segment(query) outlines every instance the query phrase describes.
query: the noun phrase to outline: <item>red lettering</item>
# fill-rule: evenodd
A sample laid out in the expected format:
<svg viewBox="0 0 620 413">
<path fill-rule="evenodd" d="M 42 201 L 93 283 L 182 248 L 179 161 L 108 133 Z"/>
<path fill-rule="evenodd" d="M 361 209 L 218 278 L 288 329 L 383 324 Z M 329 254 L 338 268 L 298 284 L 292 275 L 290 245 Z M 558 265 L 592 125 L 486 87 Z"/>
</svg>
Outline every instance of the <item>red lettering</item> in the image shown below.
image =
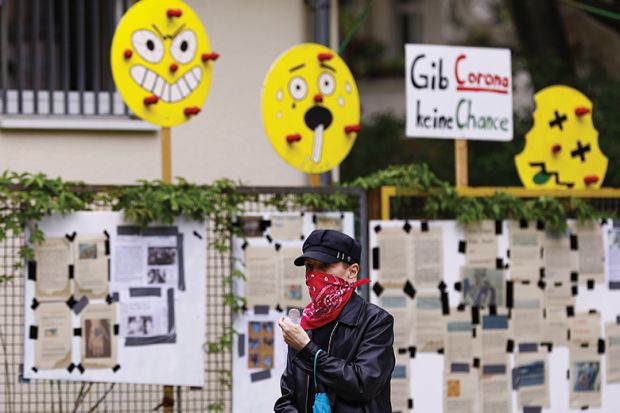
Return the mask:
<svg viewBox="0 0 620 413">
<path fill-rule="evenodd" d="M 455 77 L 456 79 L 458 84 L 461 85 L 465 84 L 465 81 L 459 78 L 459 70 L 458 68 L 460 61 L 466 59 L 466 55 L 462 54 L 458 56 L 455 62 Z"/>
<path fill-rule="evenodd" d="M 478 72 L 474 72 L 464 73 L 460 67 L 460 63 L 468 57 L 464 54 L 460 54 L 455 61 L 454 72 L 457 83 L 457 91 L 489 92 L 494 93 L 507 94 L 509 86 L 509 78 L 506 76 L 500 76 L 499 74 Z"/>
</svg>

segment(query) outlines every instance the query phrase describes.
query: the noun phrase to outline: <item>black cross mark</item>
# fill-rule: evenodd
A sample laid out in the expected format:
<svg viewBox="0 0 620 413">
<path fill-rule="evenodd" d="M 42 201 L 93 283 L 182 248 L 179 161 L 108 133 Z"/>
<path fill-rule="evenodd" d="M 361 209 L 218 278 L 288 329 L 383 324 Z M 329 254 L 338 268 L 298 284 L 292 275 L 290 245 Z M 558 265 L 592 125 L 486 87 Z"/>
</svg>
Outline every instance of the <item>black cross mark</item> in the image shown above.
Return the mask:
<svg viewBox="0 0 620 413">
<path fill-rule="evenodd" d="M 563 130 L 563 122 L 567 121 L 567 116 L 565 115 L 561 115 L 557 112 L 559 111 L 554 111 L 554 113 L 555 119 L 549 121 L 549 125 L 552 129 L 554 126 L 558 126 L 560 130 Z"/>
<path fill-rule="evenodd" d="M 571 157 L 575 157 L 579 156 L 580 157 L 582 162 L 585 162 L 585 154 L 591 151 L 591 147 L 590 144 L 585 145 L 587 146 L 582 146 L 582 145 L 581 141 L 577 141 L 577 148 L 572 151 L 571 152 Z"/>
</svg>

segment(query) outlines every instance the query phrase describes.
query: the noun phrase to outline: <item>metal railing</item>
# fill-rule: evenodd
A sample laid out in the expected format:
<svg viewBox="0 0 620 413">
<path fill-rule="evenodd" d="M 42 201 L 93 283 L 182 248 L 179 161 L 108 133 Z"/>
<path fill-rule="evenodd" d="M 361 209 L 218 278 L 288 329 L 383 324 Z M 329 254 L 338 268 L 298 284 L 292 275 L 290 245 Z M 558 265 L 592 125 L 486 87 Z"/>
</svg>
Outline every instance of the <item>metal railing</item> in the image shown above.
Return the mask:
<svg viewBox="0 0 620 413">
<path fill-rule="evenodd" d="M 110 47 L 117 23 L 133 1 L 127 0 L 0 0 L 0 115 L 81 115 L 126 116 L 130 113 L 114 85 L 110 65 Z"/>
</svg>

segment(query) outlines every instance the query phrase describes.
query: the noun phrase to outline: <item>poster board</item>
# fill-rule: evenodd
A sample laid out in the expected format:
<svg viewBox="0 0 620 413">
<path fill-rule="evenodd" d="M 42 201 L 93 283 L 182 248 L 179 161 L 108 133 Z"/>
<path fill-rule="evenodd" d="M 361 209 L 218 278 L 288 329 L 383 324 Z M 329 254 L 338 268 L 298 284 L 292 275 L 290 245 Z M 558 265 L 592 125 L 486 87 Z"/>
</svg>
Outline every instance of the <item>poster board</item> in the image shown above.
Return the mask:
<svg viewBox="0 0 620 413">
<path fill-rule="evenodd" d="M 392 228 L 402 229 L 407 227 L 411 230 L 426 227 L 430 229 L 441 228 L 443 236 L 443 280 L 449 301 L 450 314 L 458 313 L 457 306 L 462 300 L 463 291 L 455 291 L 455 283 L 461 282 L 459 267 L 466 264 L 466 256 L 461 252 L 464 239 L 463 226 L 454 221 L 443 220 L 431 221 L 370 221 L 369 226 L 369 246 L 372 257 L 377 257 L 378 235 L 385 230 Z M 609 249 L 613 234 L 613 222 L 605 222 L 600 228 L 605 256 L 605 280 L 600 279 L 593 283 L 585 277 L 581 277 L 575 282 L 571 282 L 571 286 L 576 286 L 575 304 L 572 311 L 576 314 L 597 310 L 600 315 L 601 335 L 605 323 L 616 323 L 620 314 L 620 302 L 617 289 L 610 289 L 610 268 L 616 258 L 609 255 Z M 448 390 L 444 383 L 444 354 L 417 351 L 410 361 L 410 392 L 412 412 L 443 412 L 444 393 Z M 566 375 L 569 369 L 570 352 L 568 347 L 554 345 L 548 356 L 549 389 L 550 407 L 537 410 L 544 413 L 577 412 L 582 408 L 569 408 L 569 380 Z M 604 373 L 606 366 L 606 354 L 595 354 L 600 363 L 601 407 L 588 406 L 588 411 L 597 412 L 613 412 L 620 402 L 620 395 L 618 383 L 607 383 L 607 378 Z M 508 230 L 510 221 L 503 221 L 496 224 L 496 237 L 497 258 L 503 260 L 504 265 L 510 263 Z M 378 269 L 373 259 L 371 263 L 372 288 L 378 280 L 381 262 Z M 506 354 L 509 368 L 515 367 L 516 348 Z M 438 288 L 422 288 L 414 285 L 416 296 L 431 292 L 436 293 Z M 519 412 L 517 401 L 517 391 L 511 391 L 512 412 Z M 371 302 L 378 303 L 380 299 L 371 287 Z M 470 320 L 470 310 L 469 307 L 463 314 Z M 481 310 L 480 317 L 488 312 Z M 478 373 L 477 368 L 472 368 L 472 372 Z M 496 310 L 501 315 L 501 307 Z M 593 351 L 597 353 L 596 345 Z"/>
<path fill-rule="evenodd" d="M 115 279 L 115 248 L 119 238 L 118 230 L 131 224 L 123 220 L 122 212 L 80 212 L 61 216 L 52 216 L 39 222 L 39 226 L 48 239 L 74 237 L 71 248 L 74 253 L 70 263 L 77 269 L 75 261 L 89 252 L 75 242 L 83 236 L 100 237 L 108 234 L 110 266 L 111 281 L 105 298 L 94 297 L 87 300 L 76 294 L 75 277 L 70 283 L 72 296 L 50 301 L 42 300 L 35 306 L 37 281 L 42 277 L 29 277 L 25 285 L 24 318 L 25 327 L 24 348 L 24 378 L 29 379 L 42 379 L 153 384 L 203 387 L 204 382 L 204 369 L 205 313 L 196 308 L 205 309 L 207 247 L 206 226 L 202 223 L 179 218 L 170 226 L 162 227 L 150 226 L 145 231 L 174 230 L 176 235 L 171 239 L 179 242 L 173 248 L 168 246 L 144 245 L 142 258 L 151 262 L 141 264 L 148 269 L 157 268 L 161 270 L 158 274 L 143 273 L 145 286 L 136 290 L 124 288 Z M 69 312 L 71 336 L 70 364 L 50 369 L 36 367 L 35 356 L 38 339 L 32 338 L 42 311 L 48 304 L 63 304 Z M 129 295 L 137 295 L 140 303 L 136 311 L 160 310 L 159 314 L 151 311 L 141 324 L 130 320 L 125 306 L 136 303 Z M 97 340 L 102 332 L 111 336 L 102 348 L 99 341 L 89 341 L 94 344 L 89 351 L 87 337 Z M 165 270 L 170 270 L 173 266 L 178 273 L 171 282 L 165 283 Z M 111 314 L 111 324 L 101 329 L 102 314 Z M 162 337 L 148 333 L 158 326 L 166 332 Z M 143 328 L 140 334 L 129 334 L 129 328 Z M 103 354 L 111 356 L 111 363 L 101 363 Z M 92 311 L 96 313 L 91 317 L 85 317 Z M 112 346 L 113 352 L 107 350 L 108 345 Z M 38 267 L 37 272 L 46 270 Z M 39 329 L 39 335 L 45 334 Z"/>
<path fill-rule="evenodd" d="M 272 302 L 255 302 L 248 296 L 248 310 L 244 313 L 235 315 L 233 325 L 238 334 L 234 335 L 233 350 L 233 412 L 244 413 L 250 411 L 272 411 L 275 401 L 280 395 L 280 378 L 285 368 L 288 348 L 284 342 L 277 322 L 280 317 L 286 313 L 287 305 L 277 295 Z M 245 227 L 241 229 L 248 235 L 245 239 L 233 237 L 233 257 L 237 269 L 245 273 L 244 259 L 248 250 L 254 248 L 272 252 L 277 255 L 278 251 L 290 250 L 290 266 L 294 257 L 301 255 L 303 240 L 315 229 L 338 229 L 350 236 L 354 237 L 354 216 L 353 212 L 289 213 L 266 212 L 249 214 L 238 218 L 238 224 Z M 273 338 L 273 366 L 269 369 L 261 359 L 256 363 L 251 362 L 254 333 L 249 331 L 252 327 L 252 323 L 274 323 L 273 337 L 267 333 L 268 339 Z M 303 267 L 295 267 L 297 280 L 303 289 L 302 293 L 307 294 Z M 236 281 L 234 287 L 237 295 L 246 296 L 248 282 Z M 261 326 L 262 331 L 258 335 L 261 339 L 266 336 Z M 264 355 L 260 349 L 256 349 L 257 353 Z M 298 238 L 293 236 L 300 230 Z"/>
</svg>

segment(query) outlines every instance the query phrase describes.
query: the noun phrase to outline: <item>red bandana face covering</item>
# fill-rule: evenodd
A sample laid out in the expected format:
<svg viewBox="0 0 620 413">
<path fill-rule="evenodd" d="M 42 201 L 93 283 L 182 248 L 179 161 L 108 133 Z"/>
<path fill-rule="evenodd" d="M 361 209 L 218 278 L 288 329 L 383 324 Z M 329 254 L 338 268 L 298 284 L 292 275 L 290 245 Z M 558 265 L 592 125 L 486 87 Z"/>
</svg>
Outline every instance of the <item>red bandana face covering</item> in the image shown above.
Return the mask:
<svg viewBox="0 0 620 413">
<path fill-rule="evenodd" d="M 314 271 L 306 273 L 306 283 L 309 289 L 309 293 L 311 297 L 311 302 L 307 305 L 303 311 L 300 326 L 306 330 L 318 328 L 336 319 L 358 286 L 369 283 L 369 279 L 361 279 L 354 283 L 350 284 L 340 277 L 334 275 Z"/>
</svg>

